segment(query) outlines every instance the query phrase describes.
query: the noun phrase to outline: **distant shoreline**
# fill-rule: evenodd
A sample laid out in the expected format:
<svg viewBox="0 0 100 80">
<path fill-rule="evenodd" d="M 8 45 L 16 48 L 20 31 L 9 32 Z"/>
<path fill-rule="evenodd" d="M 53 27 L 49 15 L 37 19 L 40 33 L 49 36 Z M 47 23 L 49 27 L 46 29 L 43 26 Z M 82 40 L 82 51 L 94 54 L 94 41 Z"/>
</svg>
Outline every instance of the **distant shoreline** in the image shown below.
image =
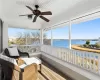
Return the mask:
<svg viewBox="0 0 100 80">
<path fill-rule="evenodd" d="M 87 48 L 80 47 L 80 45 L 72 45 L 72 49 L 83 51 L 92 52 L 96 53 L 100 53 L 100 50 L 96 50 Z"/>
<path fill-rule="evenodd" d="M 73 40 L 80 40 L 84 41 L 88 40 L 93 41 L 98 41 L 98 39 L 70 39 Z M 70 40 L 68 39 L 52 39 L 54 40 Z M 50 40 L 51 40 L 51 39 L 47 39 Z"/>
</svg>

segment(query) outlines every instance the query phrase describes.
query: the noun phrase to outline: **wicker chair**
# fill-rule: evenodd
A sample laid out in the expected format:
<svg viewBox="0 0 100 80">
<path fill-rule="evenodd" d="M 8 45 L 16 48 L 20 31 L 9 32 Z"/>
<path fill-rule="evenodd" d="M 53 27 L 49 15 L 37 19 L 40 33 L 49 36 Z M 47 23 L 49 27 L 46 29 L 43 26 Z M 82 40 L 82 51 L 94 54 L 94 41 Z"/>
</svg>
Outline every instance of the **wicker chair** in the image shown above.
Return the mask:
<svg viewBox="0 0 100 80">
<path fill-rule="evenodd" d="M 16 60 L 3 55 L 0 55 L 0 64 L 1 64 L 4 75 L 2 79 L 3 80 L 37 80 L 37 75 L 38 73 L 37 68 L 37 64 L 34 63 L 30 65 L 26 65 L 22 67 L 16 65 L 15 61 Z"/>
<path fill-rule="evenodd" d="M 42 64 L 42 61 L 38 58 L 37 57 L 33 57 L 33 58 L 29 57 L 29 54 L 27 52 L 22 52 L 20 50 L 17 49 L 18 50 L 19 56 L 11 56 L 7 47 L 7 48 L 4 50 L 4 55 L 5 55 L 11 58 L 13 58 L 16 59 L 20 57 L 20 58 L 23 58 L 23 60 L 30 60 L 30 62 L 35 63 L 40 66 L 40 70 L 39 71 L 41 72 L 41 66 L 42 66 L 41 64 Z M 27 57 L 27 59 L 25 59 L 25 57 Z M 24 58 L 23 58 L 24 57 Z"/>
</svg>

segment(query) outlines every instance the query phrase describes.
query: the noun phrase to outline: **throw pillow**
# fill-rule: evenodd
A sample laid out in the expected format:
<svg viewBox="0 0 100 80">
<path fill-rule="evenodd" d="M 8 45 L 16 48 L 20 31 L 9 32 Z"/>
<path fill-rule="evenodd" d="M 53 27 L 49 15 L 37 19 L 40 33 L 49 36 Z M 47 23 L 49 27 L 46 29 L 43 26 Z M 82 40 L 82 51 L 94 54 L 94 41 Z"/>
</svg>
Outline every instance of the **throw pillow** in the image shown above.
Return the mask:
<svg viewBox="0 0 100 80">
<path fill-rule="evenodd" d="M 8 48 L 8 49 L 10 56 L 19 56 L 19 54 L 17 48 L 18 47 L 14 47 L 12 48 Z"/>
</svg>

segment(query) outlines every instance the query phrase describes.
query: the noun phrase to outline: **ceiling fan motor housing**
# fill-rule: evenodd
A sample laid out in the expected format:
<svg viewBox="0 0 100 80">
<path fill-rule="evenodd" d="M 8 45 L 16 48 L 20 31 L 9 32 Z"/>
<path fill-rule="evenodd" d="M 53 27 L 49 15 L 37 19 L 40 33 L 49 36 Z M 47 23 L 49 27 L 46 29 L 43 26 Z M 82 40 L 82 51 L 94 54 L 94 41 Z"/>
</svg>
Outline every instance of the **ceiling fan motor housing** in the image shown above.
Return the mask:
<svg viewBox="0 0 100 80">
<path fill-rule="evenodd" d="M 41 13 L 39 10 L 34 10 L 34 15 L 39 16 Z"/>
</svg>

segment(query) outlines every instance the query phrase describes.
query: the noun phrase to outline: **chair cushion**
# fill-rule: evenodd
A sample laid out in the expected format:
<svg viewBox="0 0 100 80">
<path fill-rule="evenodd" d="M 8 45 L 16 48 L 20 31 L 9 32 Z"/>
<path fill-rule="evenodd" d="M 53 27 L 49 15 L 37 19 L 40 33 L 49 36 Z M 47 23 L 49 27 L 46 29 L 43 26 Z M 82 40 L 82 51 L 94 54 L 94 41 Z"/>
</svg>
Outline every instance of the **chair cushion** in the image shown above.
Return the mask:
<svg viewBox="0 0 100 80">
<path fill-rule="evenodd" d="M 8 48 L 9 54 L 11 56 L 19 56 L 19 54 L 17 48 L 18 47 L 14 47 L 12 48 Z"/>
<path fill-rule="evenodd" d="M 29 65 L 35 63 L 38 65 L 42 63 L 40 59 L 36 57 L 31 57 L 33 58 L 22 58 L 25 62 L 28 66 Z"/>
</svg>

